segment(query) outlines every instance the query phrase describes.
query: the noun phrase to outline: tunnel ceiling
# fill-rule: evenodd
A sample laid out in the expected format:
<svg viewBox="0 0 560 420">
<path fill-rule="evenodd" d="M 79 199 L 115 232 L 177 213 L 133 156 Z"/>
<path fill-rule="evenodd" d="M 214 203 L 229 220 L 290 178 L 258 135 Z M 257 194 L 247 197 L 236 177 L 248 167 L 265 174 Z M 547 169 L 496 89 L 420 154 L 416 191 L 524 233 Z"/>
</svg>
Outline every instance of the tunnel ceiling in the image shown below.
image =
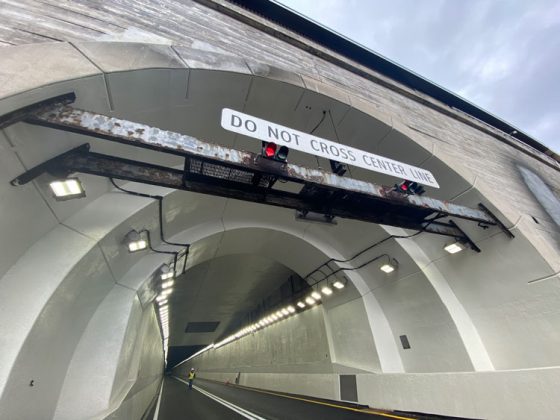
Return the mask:
<svg viewBox="0 0 560 420">
<path fill-rule="evenodd" d="M 216 342 L 219 337 L 232 332 L 232 328 L 239 327 L 246 314 L 295 273 L 272 259 L 252 254 L 234 254 L 211 259 L 191 268 L 176 280 L 173 293 L 169 299 L 170 315 L 170 346 L 182 346 L 205 345 Z M 216 330 L 211 332 L 185 332 L 187 325 L 194 322 L 218 322 Z"/>
</svg>

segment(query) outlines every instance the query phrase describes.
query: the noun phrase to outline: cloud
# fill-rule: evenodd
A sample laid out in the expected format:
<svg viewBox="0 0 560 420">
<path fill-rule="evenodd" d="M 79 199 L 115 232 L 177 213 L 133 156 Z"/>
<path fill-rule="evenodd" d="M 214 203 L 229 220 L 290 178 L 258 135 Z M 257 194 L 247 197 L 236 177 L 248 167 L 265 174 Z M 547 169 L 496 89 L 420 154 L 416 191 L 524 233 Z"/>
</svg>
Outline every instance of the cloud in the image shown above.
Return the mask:
<svg viewBox="0 0 560 420">
<path fill-rule="evenodd" d="M 307 0 L 279 0 L 283 3 L 346 36 L 458 94 L 525 131 L 556 151 L 560 151 L 560 118 L 560 88 L 556 79 L 560 71 L 560 2 L 553 0 L 523 0 L 501 1 L 472 0 L 468 1 L 440 0 L 428 3 L 405 0 L 366 1 L 360 0 L 329 0 L 322 2 Z"/>
</svg>

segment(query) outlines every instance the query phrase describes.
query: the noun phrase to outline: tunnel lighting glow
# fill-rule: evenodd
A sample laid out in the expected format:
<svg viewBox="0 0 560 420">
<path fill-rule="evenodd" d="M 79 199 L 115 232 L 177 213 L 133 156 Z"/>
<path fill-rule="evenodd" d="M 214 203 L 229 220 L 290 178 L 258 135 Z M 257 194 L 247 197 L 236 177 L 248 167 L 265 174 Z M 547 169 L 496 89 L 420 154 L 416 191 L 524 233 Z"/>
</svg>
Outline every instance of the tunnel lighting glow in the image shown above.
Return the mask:
<svg viewBox="0 0 560 420">
<path fill-rule="evenodd" d="M 157 302 L 161 305 L 165 305 L 169 302 L 168 301 L 167 299 Z"/>
<path fill-rule="evenodd" d="M 281 318 L 285 315 L 281 312 L 283 311 L 280 311 L 280 310 L 276 312 L 276 316 L 280 318 Z"/>
<path fill-rule="evenodd" d="M 68 179 L 54 181 L 49 184 L 54 196 L 57 201 L 62 201 L 76 198 L 80 198 L 85 197 L 85 192 L 83 188 L 81 183 L 78 178 L 66 178 Z"/>
<path fill-rule="evenodd" d="M 173 289 L 172 288 L 168 288 L 166 289 L 161 292 L 161 296 L 166 296 L 166 297 L 172 293 Z"/>
<path fill-rule="evenodd" d="M 296 311 L 294 307 L 290 305 L 290 306 L 287 307 L 288 312 L 291 313 L 295 313 Z"/>
<path fill-rule="evenodd" d="M 444 247 L 444 250 L 451 254 L 457 253 L 463 250 L 464 248 L 464 246 L 459 242 L 455 242 Z"/>
<path fill-rule="evenodd" d="M 342 282 L 338 281 L 337 281 L 333 283 L 333 286 L 338 289 L 341 289 L 345 287 L 345 286 Z"/>
<path fill-rule="evenodd" d="M 145 238 L 142 237 L 141 234 L 134 230 L 126 234 L 125 240 L 127 244 L 129 252 L 135 252 L 143 250 L 148 247 L 148 243 Z"/>
<path fill-rule="evenodd" d="M 311 297 L 307 297 L 305 300 L 305 301 L 308 305 L 312 305 L 316 303 L 315 299 L 314 299 Z"/>
<path fill-rule="evenodd" d="M 316 300 L 320 300 L 321 298 L 321 297 L 320 293 L 319 293 L 315 291 L 311 293 L 311 297 Z"/>
<path fill-rule="evenodd" d="M 297 305 L 298 307 L 303 309 L 303 307 L 304 309 L 306 305 L 302 302 L 300 301 L 301 302 L 297 302 Z"/>
<path fill-rule="evenodd" d="M 321 290 L 324 295 L 328 296 L 332 294 L 333 292 L 331 288 L 327 286 L 326 286 L 321 289 L 323 290 Z"/>
<path fill-rule="evenodd" d="M 389 264 L 385 264 L 380 267 L 380 270 L 384 271 L 386 273 L 390 273 L 394 271 L 395 267 L 393 265 Z"/>
<path fill-rule="evenodd" d="M 172 271 L 167 273 L 162 273 L 161 275 L 161 279 L 164 280 L 166 280 L 174 277 L 174 273 Z"/>
<path fill-rule="evenodd" d="M 167 298 L 165 296 L 161 296 L 161 295 L 157 297 L 156 300 L 160 305 L 163 305 L 163 301 L 166 301 Z"/>
<path fill-rule="evenodd" d="M 282 313 L 287 316 L 288 315 L 291 313 L 285 308 L 283 310 L 282 308 Z"/>
<path fill-rule="evenodd" d="M 276 314 L 272 314 L 274 315 L 271 315 L 271 318 L 274 320 L 272 321 L 277 321 L 279 319 L 277 315 Z"/>
<path fill-rule="evenodd" d="M 130 252 L 134 252 L 142 250 L 147 248 L 147 241 L 143 240 L 140 240 L 136 242 L 131 242 L 128 244 L 128 248 Z"/>
<path fill-rule="evenodd" d="M 164 289 L 166 289 L 170 287 L 175 283 L 173 282 L 175 281 L 172 280 L 162 283 L 161 287 Z"/>
<path fill-rule="evenodd" d="M 171 279 L 174 277 L 174 269 L 170 268 L 170 266 L 166 264 L 164 264 L 159 268 L 161 280 L 163 281 Z"/>
</svg>

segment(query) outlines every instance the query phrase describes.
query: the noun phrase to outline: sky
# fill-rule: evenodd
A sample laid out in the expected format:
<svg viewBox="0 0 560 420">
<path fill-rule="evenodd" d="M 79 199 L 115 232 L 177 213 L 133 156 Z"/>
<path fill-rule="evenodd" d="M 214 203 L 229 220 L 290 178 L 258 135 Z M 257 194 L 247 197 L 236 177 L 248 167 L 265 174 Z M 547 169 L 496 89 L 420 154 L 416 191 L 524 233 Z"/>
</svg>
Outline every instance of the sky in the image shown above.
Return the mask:
<svg viewBox="0 0 560 420">
<path fill-rule="evenodd" d="M 276 0 L 292 9 L 370 49 L 461 96 L 515 126 L 558 153 L 560 149 L 560 0 L 314 0 Z"/>
</svg>

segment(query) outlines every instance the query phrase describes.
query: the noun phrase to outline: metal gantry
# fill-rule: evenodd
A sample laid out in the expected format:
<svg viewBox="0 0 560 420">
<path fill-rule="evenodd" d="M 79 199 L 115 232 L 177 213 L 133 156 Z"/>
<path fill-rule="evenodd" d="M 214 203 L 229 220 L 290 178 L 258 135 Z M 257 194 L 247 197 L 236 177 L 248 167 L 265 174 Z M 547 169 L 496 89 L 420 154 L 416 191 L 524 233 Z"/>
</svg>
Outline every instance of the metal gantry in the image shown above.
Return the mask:
<svg viewBox="0 0 560 420">
<path fill-rule="evenodd" d="M 253 202 L 294 209 L 304 213 L 309 212 L 405 228 L 454 237 L 467 243 L 475 250 L 480 250 L 453 221 L 444 222 L 441 218 L 452 217 L 476 222 L 483 226 L 496 225 L 511 234 L 487 208 L 474 209 L 425 196 L 407 195 L 394 191 L 393 187 L 382 186 L 355 179 L 342 177 L 325 171 L 264 159 L 260 155 L 246 151 L 241 151 L 202 141 L 190 136 L 146 125 L 75 108 L 69 105 L 75 100 L 74 94 L 67 94 L 15 111 L 0 118 L 0 128 L 21 121 L 32 124 L 180 156 L 185 160 L 183 170 L 92 152 L 87 143 L 53 158 L 29 170 L 13 180 L 11 185 L 23 185 L 45 172 L 60 176 L 78 172 Z M 303 185 L 298 194 L 274 188 L 277 180 Z"/>
</svg>

